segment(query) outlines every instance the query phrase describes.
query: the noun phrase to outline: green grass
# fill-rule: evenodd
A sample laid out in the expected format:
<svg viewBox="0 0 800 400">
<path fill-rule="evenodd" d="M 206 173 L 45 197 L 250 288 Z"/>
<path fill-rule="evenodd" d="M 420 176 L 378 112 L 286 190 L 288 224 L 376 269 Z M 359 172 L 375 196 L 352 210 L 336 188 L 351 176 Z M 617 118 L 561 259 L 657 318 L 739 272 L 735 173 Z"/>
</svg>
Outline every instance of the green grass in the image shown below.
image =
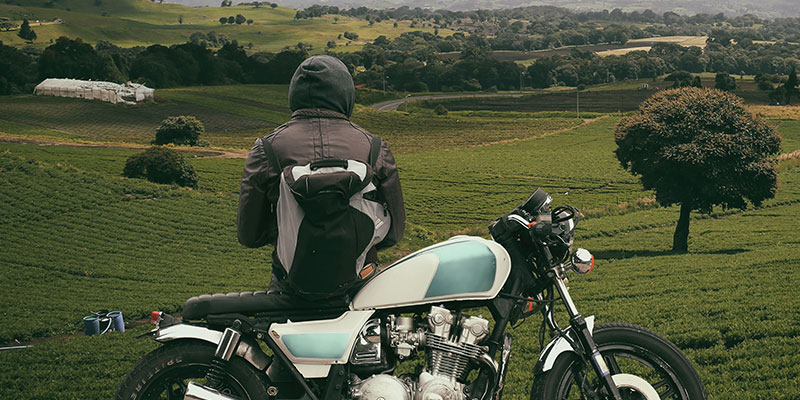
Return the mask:
<svg viewBox="0 0 800 400">
<path fill-rule="evenodd" d="M 54 8 L 43 8 L 44 0 L 19 0 L 20 6 L 0 3 L 0 16 L 16 21 L 26 18 L 32 21 L 51 21 L 55 18 L 63 19 L 63 24 L 41 25 L 31 24 L 39 39 L 33 44 L 38 47 L 44 47 L 60 36 L 79 37 L 92 44 L 104 39 L 123 47 L 144 46 L 155 44 L 169 45 L 186 42 L 192 33 L 213 31 L 239 41 L 243 45 L 253 43 L 253 51 L 278 51 L 286 46 L 293 46 L 300 42 L 310 43 L 313 47 L 312 53 L 324 53 L 328 41 L 336 41 L 339 51 L 359 50 L 366 43 L 381 35 L 393 38 L 404 32 L 419 30 L 433 33 L 433 28 L 410 28 L 410 21 L 398 21 L 398 28 L 393 27 L 394 21 L 383 21 L 370 26 L 365 20 L 341 16 L 335 22 L 333 15 L 307 20 L 294 20 L 295 10 L 282 7 L 277 8 L 248 6 L 220 7 L 189 7 L 165 3 L 161 4 L 143 0 L 104 0 L 101 6 L 95 6 L 95 0 L 59 0 Z M 241 14 L 255 22 L 251 25 L 221 25 L 218 18 Z M 16 31 L 0 32 L 0 40 L 8 45 L 23 46 L 25 42 L 16 36 Z M 357 32 L 360 38 L 352 43 L 336 37 L 346 31 Z M 446 36 L 453 32 L 443 28 L 439 34 Z"/>
<path fill-rule="evenodd" d="M 652 196 L 614 160 L 613 128 L 618 119 L 610 116 L 577 128 L 578 120 L 562 114 L 509 114 L 479 111 L 436 116 L 424 111 L 379 113 L 359 106 L 355 115 L 356 122 L 387 139 L 398 161 L 409 219 L 404 242 L 381 257 L 384 261 L 456 233 L 485 234 L 488 223 L 526 198 L 539 185 L 552 193 L 556 204 L 571 204 L 592 212 L 579 226 L 576 245 L 592 250 L 598 259 L 596 272 L 571 279 L 572 294 L 582 312 L 604 321 L 626 321 L 646 326 L 676 342 L 696 365 L 712 399 L 793 399 L 800 396 L 798 345 L 800 233 L 794 225 L 800 213 L 800 170 L 794 162 L 781 163 L 779 196 L 758 209 L 717 211 L 709 216 L 693 214 L 689 254 L 673 254 L 669 250 L 678 208 L 657 208 L 637 200 Z M 198 191 L 120 178 L 125 158 L 139 150 L 103 147 L 45 146 L 0 142 L 0 222 L 4 228 L 0 240 L 1 340 L 57 337 L 27 349 L 0 352 L 0 398 L 110 398 L 127 369 L 155 346 L 151 341 L 134 337 L 144 326 L 125 334 L 63 338 L 58 335 L 81 332 L 81 317 L 100 308 L 121 309 L 128 322 L 143 318 L 151 309 L 178 310 L 185 299 L 199 293 L 262 289 L 268 280 L 270 249 L 246 250 L 235 239 L 236 206 L 242 159 L 197 158 L 187 155 L 201 177 Z M 85 121 L 63 117 L 56 125 L 51 108 L 39 105 L 40 119 L 3 112 L 0 131 L 19 136 L 142 143 L 153 134 L 133 118 L 126 128 L 127 109 L 76 100 L 56 99 L 59 107 L 76 107 Z M 280 117 L 282 87 L 217 87 L 169 91 L 159 104 L 129 109 L 148 115 L 161 107 L 182 107 L 200 115 L 212 111 L 226 118 L 264 123 Z M 538 352 L 536 317 L 532 321 L 513 330 L 515 347 L 505 393 L 509 399 L 526 398 L 531 382 L 531 370 Z M 784 153 L 800 149 L 800 120 L 774 120 L 784 139 Z M 256 134 L 245 130 L 229 133 L 232 146 L 248 147 Z M 98 113 L 115 125 L 113 129 L 92 118 Z M 22 96 L 23 102 L 43 99 Z"/>
<path fill-rule="evenodd" d="M 132 106 L 94 101 L 30 95 L 4 96 L 0 99 L 0 106 L 4 111 L 0 116 L 0 133 L 13 136 L 26 137 L 32 136 L 82 142 L 150 144 L 160 122 L 169 116 L 182 115 L 194 115 L 205 125 L 206 133 L 204 139 L 214 146 L 242 148 L 249 148 L 255 138 L 266 134 L 290 117 L 287 100 L 281 104 L 280 99 L 286 99 L 287 85 L 251 85 L 247 86 L 224 86 L 204 88 L 204 94 L 199 93 L 197 89 L 165 89 L 157 91 L 157 103 Z"/>
</svg>

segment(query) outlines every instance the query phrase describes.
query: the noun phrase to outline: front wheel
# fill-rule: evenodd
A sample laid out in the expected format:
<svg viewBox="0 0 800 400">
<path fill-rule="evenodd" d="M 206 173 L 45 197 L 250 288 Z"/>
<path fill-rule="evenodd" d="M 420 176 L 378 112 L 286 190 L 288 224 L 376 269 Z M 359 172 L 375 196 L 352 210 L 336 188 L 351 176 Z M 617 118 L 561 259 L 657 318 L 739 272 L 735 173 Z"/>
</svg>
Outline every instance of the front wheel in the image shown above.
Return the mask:
<svg viewBox="0 0 800 400">
<path fill-rule="evenodd" d="M 615 323 L 597 324 L 594 330 L 593 337 L 619 388 L 623 399 L 648 400 L 652 398 L 680 400 L 706 400 L 706 394 L 702 383 L 696 371 L 689 361 L 675 345 L 662 337 L 644 328 L 629 324 Z M 607 394 L 593 370 L 587 367 L 582 358 L 573 352 L 561 354 L 550 370 L 537 376 L 534 382 L 530 399 L 535 400 L 607 399 Z"/>
<path fill-rule="evenodd" d="M 121 384 L 114 398 L 118 400 L 183 399 L 189 381 L 202 384 L 212 363 L 216 347 L 212 343 L 190 340 L 168 343 L 148 354 L 133 367 Z M 223 381 L 223 386 L 220 391 L 229 396 L 241 399 L 253 400 L 268 399 L 266 373 L 257 370 L 240 357 L 232 357 L 226 368 L 227 375 Z"/>
</svg>

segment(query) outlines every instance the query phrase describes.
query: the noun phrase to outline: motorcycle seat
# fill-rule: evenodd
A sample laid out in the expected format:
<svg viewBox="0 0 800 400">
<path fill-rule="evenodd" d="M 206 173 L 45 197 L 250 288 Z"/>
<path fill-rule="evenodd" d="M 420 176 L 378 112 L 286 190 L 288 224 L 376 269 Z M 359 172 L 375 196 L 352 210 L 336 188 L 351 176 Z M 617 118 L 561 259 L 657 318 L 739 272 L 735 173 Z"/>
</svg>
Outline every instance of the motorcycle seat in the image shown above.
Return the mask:
<svg viewBox="0 0 800 400">
<path fill-rule="evenodd" d="M 315 301 L 311 301 L 294 295 L 281 293 L 268 293 L 264 291 L 246 291 L 242 292 L 208 294 L 192 297 L 184 303 L 182 315 L 184 320 L 202 320 L 210 315 L 221 314 L 240 314 L 248 316 L 265 317 L 283 317 L 288 319 L 315 316 L 320 316 L 333 314 L 339 315 L 350 307 L 343 298 Z"/>
</svg>

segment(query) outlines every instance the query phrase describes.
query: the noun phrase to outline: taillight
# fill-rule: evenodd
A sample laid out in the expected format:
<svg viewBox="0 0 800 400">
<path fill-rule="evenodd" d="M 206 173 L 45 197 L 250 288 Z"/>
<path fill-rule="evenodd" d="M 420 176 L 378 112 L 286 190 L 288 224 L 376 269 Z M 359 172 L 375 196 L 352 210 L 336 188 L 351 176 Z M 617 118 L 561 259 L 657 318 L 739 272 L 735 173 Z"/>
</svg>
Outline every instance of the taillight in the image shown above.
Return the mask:
<svg viewBox="0 0 800 400">
<path fill-rule="evenodd" d="M 152 313 L 151 312 L 150 323 L 154 324 L 158 324 L 158 323 L 161 319 L 162 312 L 158 311 L 154 311 Z"/>
</svg>

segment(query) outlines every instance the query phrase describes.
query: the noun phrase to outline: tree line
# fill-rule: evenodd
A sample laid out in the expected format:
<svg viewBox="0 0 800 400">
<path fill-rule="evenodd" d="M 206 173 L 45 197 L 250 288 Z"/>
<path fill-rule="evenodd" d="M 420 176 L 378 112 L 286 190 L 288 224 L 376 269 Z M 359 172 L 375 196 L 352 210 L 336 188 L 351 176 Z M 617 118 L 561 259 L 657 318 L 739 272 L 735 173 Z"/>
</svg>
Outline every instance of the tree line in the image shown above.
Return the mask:
<svg viewBox="0 0 800 400">
<path fill-rule="evenodd" d="M 39 54 L 30 49 L 22 50 L 0 43 L 0 94 L 30 93 L 36 84 L 46 78 L 67 78 L 118 82 L 133 81 L 155 88 L 182 86 L 248 83 L 288 83 L 295 69 L 309 55 L 301 49 L 286 49 L 277 53 L 257 53 L 250 55 L 235 41 L 220 41 L 216 34 L 193 35 L 193 41 L 173 46 L 154 45 L 147 47 L 122 48 L 103 40 L 94 46 L 81 40 L 61 37 Z M 222 46 L 215 50 L 211 47 L 212 42 Z"/>
<path fill-rule="evenodd" d="M 621 26 L 629 38 L 652 36 L 685 35 L 693 36 L 703 35 L 715 28 L 724 28 L 739 36 L 747 36 L 754 40 L 779 40 L 800 43 L 800 18 L 763 19 L 751 14 L 729 17 L 722 13 L 710 14 L 681 15 L 673 12 L 657 13 L 651 10 L 625 12 L 620 9 L 578 12 L 553 6 L 534 6 L 492 10 L 455 11 L 403 7 L 384 9 L 373 9 L 362 7 L 348 9 L 325 5 L 314 5 L 297 12 L 295 18 L 317 18 L 326 15 L 338 15 L 356 17 L 378 22 L 385 20 L 409 21 L 418 26 L 428 25 L 435 28 L 450 28 L 470 33 L 480 33 L 490 36 L 512 34 L 539 35 L 544 36 L 560 33 L 561 45 L 575 45 L 604 43 L 595 31 L 614 24 L 618 30 Z M 555 37 L 536 39 L 548 44 L 554 42 Z M 530 47 L 525 50 L 541 49 L 543 47 Z"/>
<path fill-rule="evenodd" d="M 526 68 L 510 61 L 498 61 L 492 57 L 492 39 L 481 35 L 466 35 L 459 33 L 444 37 L 420 31 L 404 33 L 392 40 L 382 36 L 367 44 L 359 51 L 348 53 L 332 53 L 344 61 L 354 72 L 359 65 L 365 70 L 354 74 L 356 81 L 375 89 L 415 91 L 451 91 L 499 89 L 519 89 L 523 87 L 544 88 L 552 86 L 586 86 L 623 80 L 653 78 L 677 71 L 692 73 L 711 72 L 733 75 L 752 75 L 773 76 L 759 87 L 765 90 L 774 88 L 770 83 L 780 83 L 780 79 L 774 79 L 776 75 L 787 75 L 793 70 L 800 69 L 800 45 L 781 42 L 774 44 L 758 44 L 750 40 L 734 41 L 721 29 L 710 34 L 706 48 L 681 46 L 673 43 L 655 43 L 649 51 L 635 51 L 622 55 L 601 57 L 590 51 L 572 49 L 569 54 L 541 57 Z M 454 60 L 441 58 L 440 52 L 459 51 L 460 57 Z"/>
</svg>

